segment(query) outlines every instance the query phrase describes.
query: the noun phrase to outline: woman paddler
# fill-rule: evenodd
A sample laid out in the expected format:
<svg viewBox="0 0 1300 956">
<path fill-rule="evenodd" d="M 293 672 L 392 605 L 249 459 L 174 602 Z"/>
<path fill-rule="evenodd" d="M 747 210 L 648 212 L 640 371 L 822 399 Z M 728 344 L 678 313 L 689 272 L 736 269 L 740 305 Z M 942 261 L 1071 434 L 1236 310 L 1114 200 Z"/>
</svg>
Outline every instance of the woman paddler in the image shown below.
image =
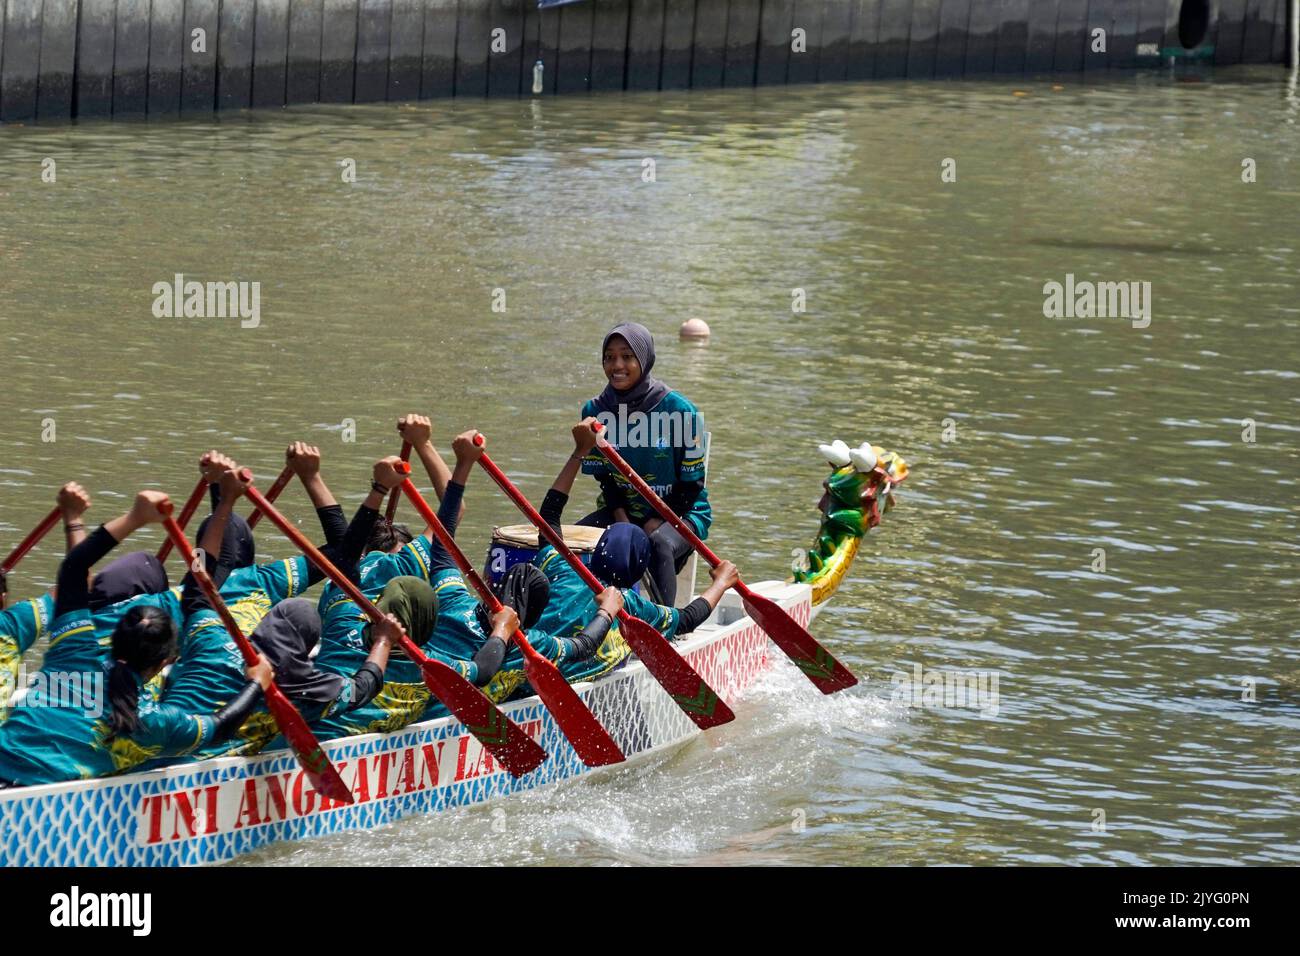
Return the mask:
<svg viewBox="0 0 1300 956">
<path fill-rule="evenodd" d="M 222 597 L 253 644 L 286 679 L 281 688 L 308 721 L 333 713 L 344 713 L 368 704 L 382 686 L 391 646 L 397 641 L 399 624 L 393 619 L 374 629 L 378 639 L 363 660 L 347 675 L 320 670 L 308 657 L 321 638 L 321 619 L 312 602 L 294 596 L 323 576 L 302 556 L 286 561 L 231 570 L 221 586 Z M 219 617 L 187 574 L 185 598 L 187 641 L 162 693 L 162 701 L 190 709 L 220 705 L 238 691 L 241 657 Z M 402 480 L 394 466 L 399 460 L 394 456 L 375 462 L 371 490 L 342 537 L 320 548 L 343 573 L 355 578 L 358 560 L 376 522 L 384 496 Z M 268 710 L 259 707 L 231 740 L 197 750 L 191 759 L 260 752 L 279 732 Z M 226 532 L 235 501 L 246 486 L 241 482 L 228 489 L 223 479 L 221 496 L 200 543 L 207 555 L 231 549 Z M 245 577 L 259 583 L 261 598 L 249 598 Z M 217 454 L 212 460 L 234 472 L 234 463 Z M 213 578 L 222 576 L 227 556 L 219 559 Z M 315 501 L 334 500 L 326 489 L 315 496 Z M 248 555 L 237 548 L 233 561 L 242 562 Z"/>
<path fill-rule="evenodd" d="M 630 589 L 641 579 L 652 559 L 651 537 L 633 523 L 614 523 L 603 532 L 591 556 L 590 571 L 611 590 L 621 589 L 625 611 L 655 627 L 671 641 L 691 633 L 708 618 L 728 588 L 738 580 L 738 573 L 733 563 L 724 560 L 710 572 L 712 585 L 683 609 L 659 605 Z M 584 627 L 593 614 L 601 613 L 601 602 L 552 545 L 544 544 L 533 561 L 549 582 L 550 600 L 537 625 L 540 630 L 565 635 Z M 574 450 L 565 463 L 539 509 L 541 516 L 562 537 L 562 515 L 580 464 L 596 446 L 595 418 L 588 418 L 573 427 Z M 588 660 L 562 662 L 561 671 L 570 682 L 593 679 L 621 664 L 631 651 L 616 630 Z"/>
<path fill-rule="evenodd" d="M 707 538 L 712 516 L 705 481 L 703 421 L 695 405 L 650 374 L 655 364 L 655 345 L 650 331 L 638 323 L 623 323 L 610 330 L 602 343 L 602 367 L 608 381 L 606 389 L 583 406 L 581 418 L 596 417 L 606 428 L 604 436 L 680 518 L 684 518 L 701 539 Z M 597 450 L 585 457 L 581 471 L 596 478 L 601 488 L 597 509 L 577 523 L 601 528 L 627 522 L 644 529 L 651 543 L 650 578 L 656 601 L 671 608 L 676 602 L 676 575 L 691 553 L 691 547 L 654 509 Z"/>
<path fill-rule="evenodd" d="M 7 576 L 0 571 L 0 720 L 4 719 L 10 701 L 15 691 L 22 659 L 28 649 L 48 633 L 49 626 L 53 619 L 55 602 L 53 594 L 47 592 L 40 597 L 24 600 L 9 607 Z M 66 547 L 68 553 L 86 537 L 82 517 L 90 505 L 90 499 L 84 488 L 75 481 L 64 485 L 57 494 L 56 503 L 64 524 Z"/>
<path fill-rule="evenodd" d="M 544 576 L 528 565 L 519 565 L 496 587 L 503 609 L 491 615 L 464 581 L 452 558 L 429 529 L 393 554 L 368 554 L 361 566 L 361 589 L 383 611 L 397 616 L 411 638 L 427 654 L 453 668 L 496 700 L 504 699 L 522 680 L 506 685 L 496 680 L 515 629 L 523 626 L 536 651 L 554 661 L 593 652 L 600 640 L 582 643 L 531 629 L 547 603 L 548 589 Z M 312 728 L 322 739 L 364 733 L 397 730 L 415 721 L 445 715 L 448 711 L 428 694 L 418 667 L 398 651 L 394 654 L 383 690 L 367 707 L 317 721 Z M 354 665 L 367 647 L 366 619 L 352 601 L 326 593 L 326 623 L 317 666 L 341 672 Z M 453 440 L 456 466 L 450 473 L 431 443 L 422 455 L 440 498 L 438 519 L 454 537 L 460 519 L 465 484 L 483 450 L 473 442 L 477 432 L 470 430 Z M 423 425 L 406 436 L 417 450 L 429 439 Z"/>
<path fill-rule="evenodd" d="M 103 660 L 88 608 L 88 572 L 93 565 L 138 528 L 163 520 L 159 506 L 169 499 L 161 491 L 139 491 L 130 511 L 100 527 L 67 555 L 60 568 L 51 637 L 40 675 L 25 698 L 0 727 L 0 786 L 32 785 L 95 777 L 135 768 L 147 758 L 185 754 L 232 735 L 255 706 L 274 673 L 264 657 L 245 671 L 246 682 L 228 705 L 216 711 L 190 711 L 155 700 L 144 685 L 175 657 L 177 644 L 174 622 L 157 608 L 135 608 L 119 621 L 112 635 L 112 660 Z"/>
</svg>

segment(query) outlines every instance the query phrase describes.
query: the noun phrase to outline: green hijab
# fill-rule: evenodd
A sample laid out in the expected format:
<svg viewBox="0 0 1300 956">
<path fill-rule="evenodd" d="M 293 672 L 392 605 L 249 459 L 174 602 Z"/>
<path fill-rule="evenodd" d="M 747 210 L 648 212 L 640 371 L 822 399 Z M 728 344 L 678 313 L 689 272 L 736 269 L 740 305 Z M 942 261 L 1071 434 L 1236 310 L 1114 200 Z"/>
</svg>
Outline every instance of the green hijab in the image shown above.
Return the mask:
<svg viewBox="0 0 1300 956">
<path fill-rule="evenodd" d="M 413 642 L 418 645 L 424 645 L 432 635 L 438 616 L 438 599 L 435 591 L 425 580 L 412 576 L 400 576 L 389 581 L 375 603 L 382 613 L 395 615 Z M 367 625 L 365 637 L 367 647 L 371 643 L 370 626 Z"/>
</svg>

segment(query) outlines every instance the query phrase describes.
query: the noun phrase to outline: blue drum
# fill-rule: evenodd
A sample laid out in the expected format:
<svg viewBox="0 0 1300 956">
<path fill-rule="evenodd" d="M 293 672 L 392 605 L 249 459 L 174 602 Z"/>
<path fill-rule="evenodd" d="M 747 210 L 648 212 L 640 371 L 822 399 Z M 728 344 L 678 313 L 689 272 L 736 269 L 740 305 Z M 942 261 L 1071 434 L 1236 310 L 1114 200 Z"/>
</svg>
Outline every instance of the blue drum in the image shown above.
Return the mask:
<svg viewBox="0 0 1300 956">
<path fill-rule="evenodd" d="M 485 575 L 493 586 L 497 584 L 509 569 L 516 564 L 532 561 L 540 550 L 539 534 L 532 524 L 499 527 L 494 529 L 487 557 Z M 563 525 L 563 533 L 566 542 L 585 564 L 590 564 L 590 558 L 604 529 L 577 525 Z"/>
</svg>

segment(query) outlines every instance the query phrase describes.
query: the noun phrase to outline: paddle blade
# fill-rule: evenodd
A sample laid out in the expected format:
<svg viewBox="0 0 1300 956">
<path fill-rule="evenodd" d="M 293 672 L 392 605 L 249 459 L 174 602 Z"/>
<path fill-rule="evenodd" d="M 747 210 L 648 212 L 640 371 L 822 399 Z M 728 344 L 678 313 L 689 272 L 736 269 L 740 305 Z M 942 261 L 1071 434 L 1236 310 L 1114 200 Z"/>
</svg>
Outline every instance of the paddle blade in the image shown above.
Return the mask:
<svg viewBox="0 0 1300 956">
<path fill-rule="evenodd" d="M 618 625 L 624 639 L 649 671 L 683 711 L 702 730 L 734 720 L 734 715 L 729 707 L 698 674 L 659 631 L 651 625 L 621 611 Z"/>
<path fill-rule="evenodd" d="M 525 671 L 528 681 L 556 721 L 561 731 L 587 766 L 602 766 L 621 762 L 626 759 L 618 746 L 601 725 L 554 664 L 523 642 L 519 642 L 523 651 Z"/>
<path fill-rule="evenodd" d="M 265 693 L 266 702 L 281 731 L 292 748 L 315 790 L 333 801 L 352 804 L 354 800 L 352 793 L 330 761 L 304 719 L 294 706 L 277 686 L 271 685 Z"/>
<path fill-rule="evenodd" d="M 835 658 L 803 627 L 790 617 L 786 611 L 773 601 L 745 588 L 741 593 L 742 601 L 748 615 L 756 621 L 772 640 L 796 665 L 823 694 L 830 694 L 858 684 L 856 677 Z"/>
<path fill-rule="evenodd" d="M 498 707 L 456 671 L 436 659 L 425 658 L 420 664 L 425 683 L 435 697 L 445 705 L 508 772 L 518 777 L 533 770 L 547 758 L 547 752 L 517 725 L 502 713 Z"/>
</svg>

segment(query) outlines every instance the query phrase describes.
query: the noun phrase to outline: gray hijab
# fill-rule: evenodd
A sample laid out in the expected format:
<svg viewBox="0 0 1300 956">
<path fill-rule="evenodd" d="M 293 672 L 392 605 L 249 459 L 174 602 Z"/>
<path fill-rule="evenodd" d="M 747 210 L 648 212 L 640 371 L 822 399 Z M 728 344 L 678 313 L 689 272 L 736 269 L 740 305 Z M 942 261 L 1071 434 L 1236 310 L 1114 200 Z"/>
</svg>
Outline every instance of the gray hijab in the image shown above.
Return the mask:
<svg viewBox="0 0 1300 956">
<path fill-rule="evenodd" d="M 619 391 L 608 385 L 594 400 L 596 415 L 606 411 L 616 416 L 620 406 L 626 406 L 626 414 L 648 411 L 656 407 L 671 390 L 667 385 L 651 376 L 656 357 L 653 336 L 646 327 L 638 323 L 623 323 L 613 328 L 604 338 L 601 351 L 602 361 L 604 352 L 612 338 L 620 337 L 625 340 L 640 364 L 642 375 L 639 381 L 627 390 Z"/>
</svg>

